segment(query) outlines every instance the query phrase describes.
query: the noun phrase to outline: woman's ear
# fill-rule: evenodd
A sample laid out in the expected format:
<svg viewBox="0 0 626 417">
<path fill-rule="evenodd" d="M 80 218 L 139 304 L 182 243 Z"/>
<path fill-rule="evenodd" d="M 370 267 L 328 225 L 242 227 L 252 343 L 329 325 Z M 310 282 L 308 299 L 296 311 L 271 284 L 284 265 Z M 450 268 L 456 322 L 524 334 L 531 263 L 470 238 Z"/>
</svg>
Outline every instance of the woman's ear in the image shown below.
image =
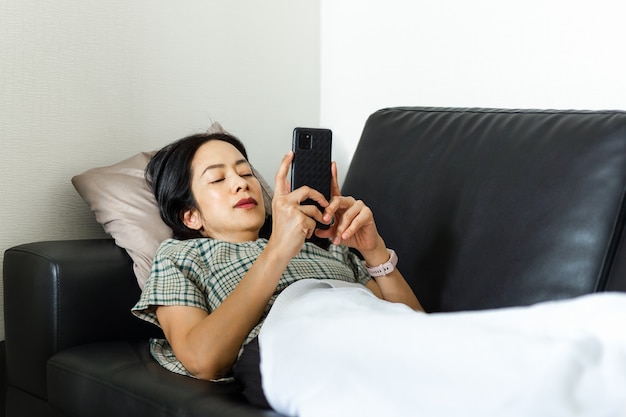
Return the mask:
<svg viewBox="0 0 626 417">
<path fill-rule="evenodd" d="M 202 223 L 200 220 L 200 216 L 197 209 L 185 209 L 182 213 L 182 220 L 185 226 L 193 230 L 200 230 L 202 227 Z"/>
</svg>

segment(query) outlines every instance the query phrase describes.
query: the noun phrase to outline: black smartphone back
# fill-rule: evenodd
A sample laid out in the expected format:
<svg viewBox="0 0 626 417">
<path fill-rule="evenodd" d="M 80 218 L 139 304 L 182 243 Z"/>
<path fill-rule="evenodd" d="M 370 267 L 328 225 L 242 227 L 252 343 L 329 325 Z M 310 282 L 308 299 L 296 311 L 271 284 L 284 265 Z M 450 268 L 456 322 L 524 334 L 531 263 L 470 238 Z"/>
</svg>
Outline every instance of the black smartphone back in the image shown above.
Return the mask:
<svg viewBox="0 0 626 417">
<path fill-rule="evenodd" d="M 291 185 L 293 190 L 306 185 L 322 193 L 329 202 L 330 198 L 331 176 L 331 167 L 332 131 L 328 129 L 308 128 L 298 127 L 293 130 L 292 148 L 294 153 L 294 158 L 291 168 Z M 316 204 L 312 201 L 306 201 L 302 204 Z M 326 228 L 329 226 L 318 224 L 320 228 Z"/>
</svg>

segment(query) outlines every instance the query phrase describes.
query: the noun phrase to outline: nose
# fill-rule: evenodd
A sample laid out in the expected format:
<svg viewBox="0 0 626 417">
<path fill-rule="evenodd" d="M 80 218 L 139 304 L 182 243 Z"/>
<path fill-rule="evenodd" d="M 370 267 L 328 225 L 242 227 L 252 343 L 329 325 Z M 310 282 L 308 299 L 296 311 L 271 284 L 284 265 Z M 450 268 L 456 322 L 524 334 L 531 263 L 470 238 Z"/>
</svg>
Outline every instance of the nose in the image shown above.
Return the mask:
<svg viewBox="0 0 626 417">
<path fill-rule="evenodd" d="M 244 177 L 237 175 L 234 180 L 233 183 L 233 191 L 236 193 L 242 191 L 246 191 L 249 189 L 249 185 L 247 181 Z"/>
</svg>

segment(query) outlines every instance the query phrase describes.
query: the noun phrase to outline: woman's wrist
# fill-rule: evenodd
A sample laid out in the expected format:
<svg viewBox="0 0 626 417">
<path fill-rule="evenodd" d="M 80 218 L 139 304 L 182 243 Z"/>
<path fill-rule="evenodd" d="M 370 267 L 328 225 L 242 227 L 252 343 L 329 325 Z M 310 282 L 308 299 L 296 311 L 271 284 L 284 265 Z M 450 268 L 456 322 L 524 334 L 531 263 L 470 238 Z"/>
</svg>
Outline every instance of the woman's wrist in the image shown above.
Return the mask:
<svg viewBox="0 0 626 417">
<path fill-rule="evenodd" d="M 389 254 L 389 258 L 387 262 L 376 265 L 366 265 L 366 268 L 371 277 L 377 278 L 376 277 L 386 276 L 392 273 L 395 269 L 398 259 L 396 254 L 392 249 L 387 249 Z"/>
<path fill-rule="evenodd" d="M 362 254 L 367 265 L 372 266 L 383 264 L 389 260 L 389 253 L 386 246 L 385 242 L 380 238 L 377 244 L 372 250 L 366 251 L 361 250 L 361 255 Z"/>
<path fill-rule="evenodd" d="M 284 270 L 290 262 L 292 258 L 289 252 L 289 249 L 282 247 L 278 242 L 274 242 L 270 239 L 267 244 L 265 248 L 261 254 L 264 261 L 275 267 L 280 270 Z"/>
</svg>

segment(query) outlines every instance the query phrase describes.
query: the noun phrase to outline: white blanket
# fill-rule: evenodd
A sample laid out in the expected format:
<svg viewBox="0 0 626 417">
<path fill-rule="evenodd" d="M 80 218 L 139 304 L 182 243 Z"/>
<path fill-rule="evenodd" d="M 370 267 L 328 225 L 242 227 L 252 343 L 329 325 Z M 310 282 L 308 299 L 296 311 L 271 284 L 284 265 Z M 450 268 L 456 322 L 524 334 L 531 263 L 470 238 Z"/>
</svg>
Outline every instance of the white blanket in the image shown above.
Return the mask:
<svg viewBox="0 0 626 417">
<path fill-rule="evenodd" d="M 259 337 L 263 386 L 268 401 L 276 410 L 290 416 L 313 417 L 352 416 L 495 417 L 626 416 L 626 295 L 613 293 L 589 295 L 572 300 L 542 303 L 531 307 L 501 309 L 477 312 L 426 314 L 415 312 L 403 305 L 381 301 L 363 287 L 332 281 L 303 280 L 290 286 L 280 295 L 265 322 Z"/>
</svg>

